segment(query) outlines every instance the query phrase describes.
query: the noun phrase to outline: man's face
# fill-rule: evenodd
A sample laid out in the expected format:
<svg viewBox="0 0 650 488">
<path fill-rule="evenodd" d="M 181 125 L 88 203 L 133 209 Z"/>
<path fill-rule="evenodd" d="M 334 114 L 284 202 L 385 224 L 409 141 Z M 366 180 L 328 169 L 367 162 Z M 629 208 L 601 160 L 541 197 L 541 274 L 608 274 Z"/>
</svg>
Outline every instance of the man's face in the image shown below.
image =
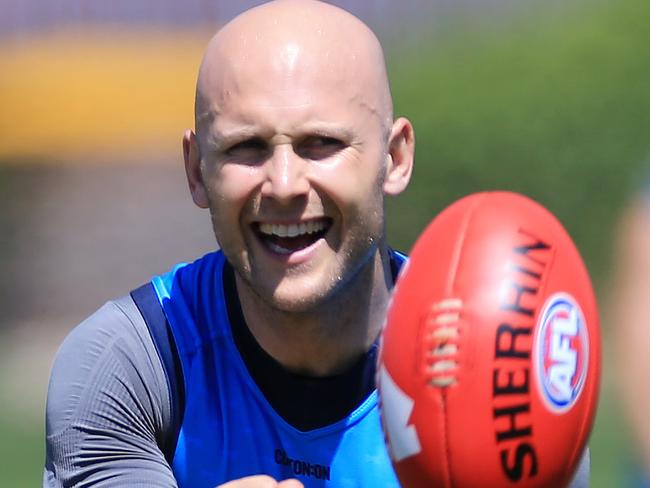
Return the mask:
<svg viewBox="0 0 650 488">
<path fill-rule="evenodd" d="M 204 121 L 204 129 L 199 132 L 204 182 L 216 237 L 226 257 L 246 284 L 260 297 L 275 308 L 290 311 L 304 311 L 322 302 L 346 284 L 362 267 L 374 262 L 375 252 L 384 234 L 383 182 L 388 155 L 386 128 L 353 79 L 346 80 L 341 73 L 323 73 L 284 65 L 279 69 L 249 71 L 241 69 L 226 73 L 217 83 L 219 93 L 213 93 L 212 115 Z"/>
</svg>

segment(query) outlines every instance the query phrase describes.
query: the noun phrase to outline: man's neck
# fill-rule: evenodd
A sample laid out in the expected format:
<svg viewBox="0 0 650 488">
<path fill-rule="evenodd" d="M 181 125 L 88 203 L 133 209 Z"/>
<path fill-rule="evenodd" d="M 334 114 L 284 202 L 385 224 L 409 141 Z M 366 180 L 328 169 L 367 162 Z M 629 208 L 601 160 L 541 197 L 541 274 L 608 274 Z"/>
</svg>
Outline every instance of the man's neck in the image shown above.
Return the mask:
<svg viewBox="0 0 650 488">
<path fill-rule="evenodd" d="M 235 273 L 237 290 L 245 320 L 252 334 L 263 349 L 287 369 L 299 373 L 316 376 L 333 375 L 346 370 L 365 353 L 378 336 L 383 323 L 393 281 L 388 253 L 378 251 L 360 271 L 346 283 L 344 289 L 338 290 L 325 302 L 310 310 L 297 313 L 280 310 L 260 299 L 250 287 Z"/>
</svg>

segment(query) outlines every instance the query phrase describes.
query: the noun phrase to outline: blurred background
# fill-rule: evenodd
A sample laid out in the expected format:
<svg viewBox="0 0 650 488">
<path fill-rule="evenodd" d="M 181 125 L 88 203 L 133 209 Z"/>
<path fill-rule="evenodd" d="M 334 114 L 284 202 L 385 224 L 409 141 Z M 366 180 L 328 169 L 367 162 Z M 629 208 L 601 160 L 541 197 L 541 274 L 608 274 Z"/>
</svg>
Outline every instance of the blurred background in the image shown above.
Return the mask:
<svg viewBox="0 0 650 488">
<path fill-rule="evenodd" d="M 180 148 L 182 130 L 192 126 L 194 82 L 203 47 L 216 28 L 246 8 L 262 2 L 226 0 L 115 0 L 107 3 L 75 0 L 0 0 L 0 307 L 0 486 L 38 486 L 44 457 L 43 412 L 50 365 L 57 346 L 70 329 L 109 298 L 119 296 L 179 261 L 190 260 L 214 248 L 208 215 L 194 208 L 187 192 Z M 531 0 L 344 0 L 333 2 L 355 13 L 377 31 L 386 49 L 397 114 L 411 117 L 418 139 L 415 178 L 407 194 L 390 203 L 390 233 L 392 245 L 406 251 L 434 214 L 462 195 L 491 188 L 524 192 L 557 214 L 574 238 L 594 279 L 603 317 L 605 361 L 601 403 L 592 441 L 592 487 L 633 486 L 636 450 L 622 413 L 613 346 L 617 322 L 609 311 L 613 245 L 623 207 L 650 176 L 650 3 L 646 0 L 577 0 L 570 2 Z"/>
</svg>

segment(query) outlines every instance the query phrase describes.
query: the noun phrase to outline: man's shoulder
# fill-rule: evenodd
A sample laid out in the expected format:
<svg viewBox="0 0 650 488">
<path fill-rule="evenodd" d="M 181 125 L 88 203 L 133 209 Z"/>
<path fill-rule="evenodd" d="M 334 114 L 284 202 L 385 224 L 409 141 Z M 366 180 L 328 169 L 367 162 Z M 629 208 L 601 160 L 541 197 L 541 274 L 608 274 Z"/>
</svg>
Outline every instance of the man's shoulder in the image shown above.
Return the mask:
<svg viewBox="0 0 650 488">
<path fill-rule="evenodd" d="M 105 345 L 127 336 L 139 337 L 144 325 L 144 319 L 129 294 L 108 301 L 71 330 L 63 343 L 62 348 L 69 342 L 101 343 Z"/>
<path fill-rule="evenodd" d="M 109 301 L 102 306 L 72 329 L 62 343 L 56 355 L 53 370 L 60 369 L 67 370 L 69 365 L 79 366 L 80 357 L 89 362 L 99 361 L 102 356 L 113 352 L 115 344 L 119 344 L 120 350 L 137 355 L 146 354 L 148 349 L 148 342 L 146 325 L 142 316 L 129 294 Z M 79 351 L 84 351 L 88 354 L 81 355 Z"/>
<path fill-rule="evenodd" d="M 131 297 L 127 295 L 108 302 L 71 330 L 59 348 L 53 363 L 48 393 L 48 434 L 53 435 L 74 424 L 75 420 L 81 418 L 93 411 L 98 412 L 102 409 L 94 407 L 100 392 L 111 390 L 116 381 L 133 391 L 138 390 L 140 384 L 146 389 L 156 389 L 165 384 L 163 372 L 154 346 L 143 319 Z"/>
<path fill-rule="evenodd" d="M 151 475 L 171 479 L 171 472 L 164 468 L 165 459 L 156 441 L 167 436 L 173 426 L 170 395 L 164 373 L 145 323 L 132 298 L 127 295 L 108 302 L 74 328 L 62 343 L 53 363 L 48 391 L 46 410 L 46 480 L 73 480 L 85 479 L 97 481 L 97 473 L 103 470 L 129 476 L 115 461 L 114 452 L 132 453 L 131 466 L 152 464 Z M 87 455 L 91 450 L 98 453 L 90 462 Z"/>
</svg>

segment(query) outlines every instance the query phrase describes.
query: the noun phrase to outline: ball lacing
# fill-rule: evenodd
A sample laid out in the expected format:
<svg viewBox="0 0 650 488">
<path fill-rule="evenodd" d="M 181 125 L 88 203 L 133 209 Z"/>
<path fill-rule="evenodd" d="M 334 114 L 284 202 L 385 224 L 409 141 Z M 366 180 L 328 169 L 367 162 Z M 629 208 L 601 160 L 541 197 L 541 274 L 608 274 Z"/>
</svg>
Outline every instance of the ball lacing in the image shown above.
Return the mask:
<svg viewBox="0 0 650 488">
<path fill-rule="evenodd" d="M 462 300 L 455 298 L 447 298 L 432 305 L 426 320 L 426 371 L 428 383 L 432 386 L 440 388 L 448 387 L 457 383 L 457 373 L 459 366 L 459 347 L 460 329 L 459 324 L 462 306 Z"/>
</svg>

